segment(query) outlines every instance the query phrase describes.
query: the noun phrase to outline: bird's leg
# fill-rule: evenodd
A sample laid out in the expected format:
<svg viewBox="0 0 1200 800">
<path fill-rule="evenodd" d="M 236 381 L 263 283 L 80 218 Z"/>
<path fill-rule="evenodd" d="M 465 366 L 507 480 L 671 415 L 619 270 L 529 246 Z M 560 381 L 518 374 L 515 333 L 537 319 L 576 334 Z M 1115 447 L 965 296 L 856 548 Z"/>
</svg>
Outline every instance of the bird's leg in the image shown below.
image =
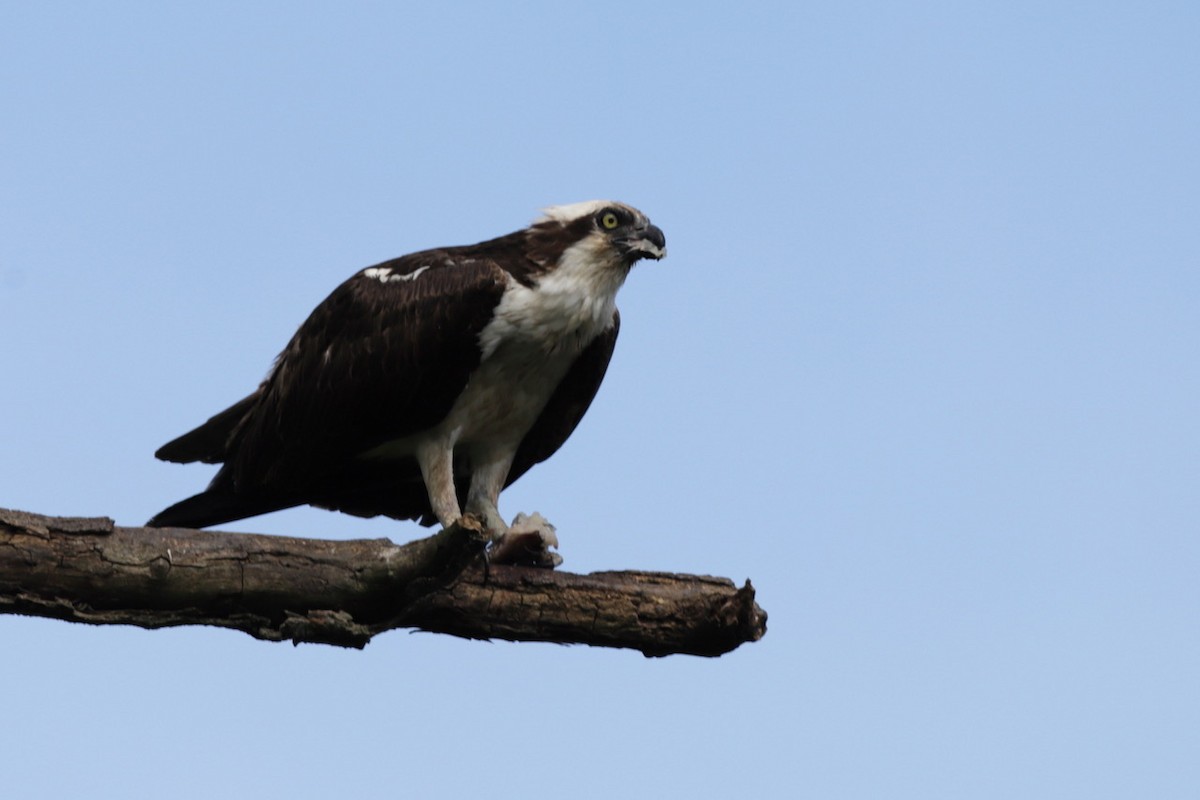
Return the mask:
<svg viewBox="0 0 1200 800">
<path fill-rule="evenodd" d="M 508 527 L 498 509 L 498 498 L 511 461 L 506 459 L 501 462 L 491 462 L 481 466 L 476 466 L 473 461 L 473 472 L 466 502 L 466 511 L 476 515 L 482 519 L 487 529 L 492 532 L 493 538 L 503 537 L 508 532 Z"/>
<path fill-rule="evenodd" d="M 453 475 L 453 449 L 440 442 L 417 448 L 416 457 L 420 467 L 432 509 L 443 527 L 451 527 L 461 516 Z"/>
<path fill-rule="evenodd" d="M 509 455 L 480 462 L 473 458 L 472 465 L 474 470 L 465 509 L 483 518 L 492 535 L 489 557 L 493 564 L 518 564 L 553 568 L 562 563 L 562 557 L 548 549 L 559 547 L 554 527 L 539 514 L 530 515 L 518 514 L 511 526 L 506 524 L 498 509 L 498 498 L 508 474 L 512 459 L 511 450 Z"/>
</svg>

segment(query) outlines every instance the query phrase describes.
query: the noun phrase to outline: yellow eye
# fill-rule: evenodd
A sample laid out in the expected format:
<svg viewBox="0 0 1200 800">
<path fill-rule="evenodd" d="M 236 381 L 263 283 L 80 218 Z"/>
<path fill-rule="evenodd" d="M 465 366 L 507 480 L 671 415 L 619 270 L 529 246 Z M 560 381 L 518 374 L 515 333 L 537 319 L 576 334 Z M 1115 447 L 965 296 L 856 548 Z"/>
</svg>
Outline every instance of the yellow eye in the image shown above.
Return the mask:
<svg viewBox="0 0 1200 800">
<path fill-rule="evenodd" d="M 601 224 L 605 229 L 612 230 L 618 227 L 619 221 L 615 213 L 610 211 L 603 214 L 600 219 Z"/>
</svg>

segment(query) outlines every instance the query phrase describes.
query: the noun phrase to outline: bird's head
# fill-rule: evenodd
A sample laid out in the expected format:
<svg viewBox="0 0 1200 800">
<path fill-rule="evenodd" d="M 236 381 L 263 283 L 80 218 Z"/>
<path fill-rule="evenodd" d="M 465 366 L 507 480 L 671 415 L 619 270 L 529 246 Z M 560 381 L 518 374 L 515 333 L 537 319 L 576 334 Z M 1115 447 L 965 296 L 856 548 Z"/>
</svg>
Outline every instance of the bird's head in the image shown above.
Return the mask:
<svg viewBox="0 0 1200 800">
<path fill-rule="evenodd" d="M 563 241 L 571 241 L 571 249 L 587 251 L 592 258 L 628 268 L 643 258 L 658 260 L 666 256 L 665 237 L 661 229 L 651 223 L 647 216 L 633 207 L 613 201 L 588 201 L 575 204 L 546 208 L 543 217 L 534 223 L 533 230 L 545 232 Z"/>
</svg>

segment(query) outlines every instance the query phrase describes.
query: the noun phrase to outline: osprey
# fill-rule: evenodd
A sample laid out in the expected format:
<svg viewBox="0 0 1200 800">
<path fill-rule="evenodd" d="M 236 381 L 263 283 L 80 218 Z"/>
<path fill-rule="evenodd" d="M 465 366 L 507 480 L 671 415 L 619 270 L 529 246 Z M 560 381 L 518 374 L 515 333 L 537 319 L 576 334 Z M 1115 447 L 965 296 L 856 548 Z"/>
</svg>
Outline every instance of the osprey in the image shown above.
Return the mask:
<svg viewBox="0 0 1200 800">
<path fill-rule="evenodd" d="M 526 229 L 476 244 L 424 250 L 363 269 L 339 286 L 302 324 L 255 392 L 158 450 L 155 456 L 166 461 L 223 464 L 207 489 L 160 512 L 147 525 L 201 528 L 303 504 L 364 516 L 380 515 L 448 526 L 466 512 L 479 516 L 500 541 L 510 531 L 496 505 L 500 491 L 560 448 L 587 410 L 605 374 L 620 326 L 615 297 L 633 265 L 642 258 L 661 259 L 666 253 L 664 233 L 638 210 L 617 202 L 595 201 L 551 208 Z M 538 515 L 516 517 L 511 531 L 539 536 L 542 551 L 555 542 L 552 527 Z"/>
</svg>

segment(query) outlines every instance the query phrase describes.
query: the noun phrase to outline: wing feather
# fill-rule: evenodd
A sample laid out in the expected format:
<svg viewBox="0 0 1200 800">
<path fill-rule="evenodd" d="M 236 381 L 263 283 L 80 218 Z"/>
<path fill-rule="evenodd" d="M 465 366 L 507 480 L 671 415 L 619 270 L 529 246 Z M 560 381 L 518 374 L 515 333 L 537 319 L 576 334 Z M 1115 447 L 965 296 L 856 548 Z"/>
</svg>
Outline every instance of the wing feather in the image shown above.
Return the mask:
<svg viewBox="0 0 1200 800">
<path fill-rule="evenodd" d="M 338 507 L 344 494 L 350 513 L 383 513 L 402 518 L 420 516 L 429 508 L 415 463 L 372 467 L 356 458 L 364 451 L 435 425 L 448 411 L 479 361 L 478 335 L 491 318 L 507 284 L 507 274 L 494 261 L 454 248 L 411 254 L 359 272 L 339 286 L 300 326 L 258 391 L 157 451 L 165 460 L 225 462 L 206 491 L 157 515 L 155 523 L 199 527 L 305 503 Z M 358 507 L 354 495 L 361 483 L 387 482 L 393 487 L 417 481 L 411 491 L 394 491 L 387 508 Z"/>
<path fill-rule="evenodd" d="M 341 285 L 310 315 L 281 355 L 240 432 L 227 464 L 235 485 L 301 486 L 344 467 L 348 461 L 377 445 L 406 436 L 436 424 L 446 414 L 479 361 L 478 337 L 505 289 L 505 273 L 491 260 L 455 259 L 442 250 L 410 255 L 372 269 L 390 269 L 392 275 L 411 274 L 425 265 L 430 268 L 412 280 L 380 280 L 361 272 Z"/>
</svg>

